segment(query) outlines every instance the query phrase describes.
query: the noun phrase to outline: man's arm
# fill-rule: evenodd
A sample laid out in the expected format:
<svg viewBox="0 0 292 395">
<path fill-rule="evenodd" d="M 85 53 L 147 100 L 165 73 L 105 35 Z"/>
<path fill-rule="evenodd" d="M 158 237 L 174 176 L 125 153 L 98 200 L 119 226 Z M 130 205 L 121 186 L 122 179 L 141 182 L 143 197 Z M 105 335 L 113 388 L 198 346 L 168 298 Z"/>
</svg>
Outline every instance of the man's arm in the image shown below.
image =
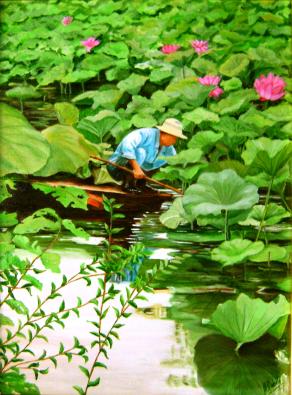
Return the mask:
<svg viewBox="0 0 292 395">
<path fill-rule="evenodd" d="M 130 159 L 128 160 L 133 170 L 133 174 L 135 179 L 143 179 L 145 176 L 145 174 L 141 168 L 138 163 L 135 159 Z"/>
</svg>

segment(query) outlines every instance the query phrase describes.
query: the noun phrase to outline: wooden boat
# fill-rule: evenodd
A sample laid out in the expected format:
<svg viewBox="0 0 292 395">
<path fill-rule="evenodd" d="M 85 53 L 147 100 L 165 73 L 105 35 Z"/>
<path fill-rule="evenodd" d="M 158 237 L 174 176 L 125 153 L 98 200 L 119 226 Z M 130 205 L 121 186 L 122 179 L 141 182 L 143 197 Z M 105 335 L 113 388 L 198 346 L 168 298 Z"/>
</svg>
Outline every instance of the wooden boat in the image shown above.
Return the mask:
<svg viewBox="0 0 292 395">
<path fill-rule="evenodd" d="M 93 185 L 89 183 L 85 183 L 78 179 L 55 180 L 51 179 L 43 179 L 35 178 L 25 182 L 18 183 L 17 189 L 13 192 L 13 196 L 5 201 L 2 205 L 2 209 L 10 212 L 17 211 L 26 215 L 38 209 L 45 207 L 50 207 L 55 209 L 62 217 L 78 217 L 86 219 L 99 212 L 103 212 L 103 195 L 116 199 L 118 203 L 122 204 L 121 212 L 135 212 L 158 211 L 164 201 L 171 200 L 176 196 L 172 190 L 153 189 L 153 191 L 133 192 L 124 191 L 119 185 L 108 184 L 102 185 Z M 55 199 L 51 195 L 47 195 L 40 191 L 32 188 L 32 183 L 40 183 L 52 186 L 63 186 L 79 188 L 85 191 L 88 195 L 88 211 L 75 208 L 65 208 Z"/>
</svg>

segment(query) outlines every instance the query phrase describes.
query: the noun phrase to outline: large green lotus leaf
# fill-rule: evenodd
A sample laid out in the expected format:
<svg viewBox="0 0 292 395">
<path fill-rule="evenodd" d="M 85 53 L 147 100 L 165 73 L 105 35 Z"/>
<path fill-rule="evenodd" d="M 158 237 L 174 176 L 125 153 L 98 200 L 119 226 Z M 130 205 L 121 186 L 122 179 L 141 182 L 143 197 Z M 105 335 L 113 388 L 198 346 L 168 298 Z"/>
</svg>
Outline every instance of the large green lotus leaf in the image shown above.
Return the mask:
<svg viewBox="0 0 292 395">
<path fill-rule="evenodd" d="M 28 99 L 37 98 L 41 97 L 41 93 L 36 90 L 35 87 L 34 87 L 30 85 L 23 85 L 25 86 L 20 86 L 10 89 L 9 90 L 5 92 L 5 94 L 7 97 L 23 99 L 24 100 Z"/>
<path fill-rule="evenodd" d="M 239 225 L 245 225 L 258 226 L 264 218 L 262 226 L 270 225 L 274 225 L 280 222 L 284 218 L 289 218 L 290 216 L 289 212 L 282 207 L 275 203 L 268 204 L 266 214 L 264 205 L 255 205 L 245 221 L 241 221 Z"/>
<path fill-rule="evenodd" d="M 61 102 L 59 103 L 55 103 L 54 106 L 60 124 L 72 126 L 74 123 L 78 122 L 79 118 L 79 111 L 77 107 L 70 103 L 65 102 Z"/>
<path fill-rule="evenodd" d="M 238 78 L 234 77 L 229 80 L 225 81 L 222 81 L 221 85 L 223 88 L 225 92 L 227 92 L 239 89 L 242 87 L 242 81 Z"/>
<path fill-rule="evenodd" d="M 80 134 L 71 126 L 59 125 L 54 125 L 49 127 L 42 132 L 42 136 L 45 137 L 50 144 L 51 150 L 51 154 L 45 166 L 35 173 L 38 176 L 49 176 L 61 172 L 74 173 L 89 160 L 90 155 L 94 155 L 95 151 L 94 146 L 87 142 L 84 137 Z"/>
<path fill-rule="evenodd" d="M 170 97 L 174 97 L 178 98 L 182 95 L 188 97 L 188 95 L 192 93 L 196 86 L 200 85 L 196 82 L 196 78 L 192 77 L 182 79 L 173 81 L 166 87 L 165 91 Z"/>
<path fill-rule="evenodd" d="M 203 152 L 198 148 L 189 148 L 191 149 L 184 150 L 174 156 L 170 157 L 161 157 L 166 160 L 168 164 L 173 165 L 171 166 L 177 165 L 181 165 L 185 168 L 188 164 L 197 163 L 201 159 Z"/>
<path fill-rule="evenodd" d="M 97 144 L 102 142 L 106 135 L 110 133 L 111 129 L 119 122 L 119 118 L 117 114 L 111 111 L 103 110 L 98 113 L 97 115 L 93 116 L 89 116 L 81 120 L 76 127 L 79 132 L 82 133 L 85 138 L 93 143 Z"/>
<path fill-rule="evenodd" d="M 241 112 L 249 107 L 249 102 L 257 98 L 256 92 L 252 89 L 246 89 L 244 90 L 236 91 L 229 94 L 227 98 L 222 99 L 217 103 L 212 104 L 210 107 L 211 110 L 222 115 L 235 114 Z"/>
<path fill-rule="evenodd" d="M 277 283 L 276 286 L 279 289 L 285 292 L 290 293 L 292 292 L 292 278 L 290 277 L 288 277 L 283 280 Z"/>
<path fill-rule="evenodd" d="M 116 106 L 123 94 L 124 93 L 120 90 L 116 89 L 107 89 L 109 90 L 97 91 L 95 94 L 93 98 L 93 103 L 92 108 L 95 109 L 99 107 L 101 107 L 110 110 L 114 110 Z"/>
<path fill-rule="evenodd" d="M 116 56 L 114 57 L 121 58 L 127 58 L 129 54 L 129 50 L 128 46 L 124 43 L 123 42 L 120 42 L 116 43 L 107 43 L 102 49 L 103 52 L 109 55 Z"/>
<path fill-rule="evenodd" d="M 183 115 L 183 119 L 190 121 L 196 124 L 199 124 L 203 122 L 210 122 L 214 123 L 219 122 L 219 116 L 213 112 L 209 111 L 202 107 L 200 107 L 190 112 L 188 112 Z"/>
<path fill-rule="evenodd" d="M 225 220 L 224 216 L 220 215 L 210 215 L 212 214 L 208 215 L 200 216 L 196 217 L 197 223 L 200 226 L 205 226 L 210 225 L 216 228 L 220 229 L 224 229 L 225 224 Z M 238 222 L 244 220 L 245 220 L 248 215 L 250 211 L 250 209 L 246 209 L 248 210 L 233 211 L 229 212 L 228 215 L 228 226 L 236 224 L 240 223 Z"/>
<path fill-rule="evenodd" d="M 142 113 L 135 114 L 131 119 L 131 124 L 135 126 L 136 128 L 140 128 L 145 127 L 146 124 L 149 127 L 154 127 L 157 122 L 155 118 L 151 115 L 147 113 L 141 112 Z"/>
<path fill-rule="evenodd" d="M 219 71 L 220 73 L 229 77 L 234 77 L 240 74 L 246 69 L 249 64 L 249 60 L 246 54 L 235 54 L 233 55 L 232 55 L 220 66 Z"/>
<path fill-rule="evenodd" d="M 61 80 L 61 82 L 65 84 L 70 83 L 81 82 L 86 81 L 90 79 L 95 77 L 97 75 L 97 71 L 89 70 L 78 70 L 67 73 Z"/>
<path fill-rule="evenodd" d="M 226 241 L 221 244 L 216 248 L 211 251 L 211 259 L 221 263 L 223 267 L 240 263 L 245 260 L 249 257 L 258 253 L 264 249 L 264 245 L 261 241 L 253 242 L 249 240 L 245 239 L 235 239 L 230 241 Z"/>
<path fill-rule="evenodd" d="M 209 152 L 212 148 L 214 148 L 217 142 L 221 140 L 224 134 L 222 133 L 217 133 L 213 131 L 209 130 L 205 131 L 200 131 L 195 134 L 188 143 L 188 147 L 191 148 L 196 148 L 200 149 L 205 153 Z"/>
<path fill-rule="evenodd" d="M 217 74 L 218 69 L 216 63 L 213 62 L 205 59 L 201 57 L 197 57 L 191 64 L 191 67 L 196 70 L 197 70 L 205 75 L 210 74 L 212 75 Z"/>
<path fill-rule="evenodd" d="M 260 340 L 252 344 L 252 346 L 247 345 L 236 353 L 234 349 L 235 345 L 233 341 L 221 335 L 214 334 L 202 337 L 195 346 L 195 352 L 194 361 L 197 367 L 198 383 L 205 389 L 205 393 L 211 395 L 265 395 L 274 393 L 274 389 L 278 387 L 283 370 L 280 363 L 275 356 L 275 345 L 272 341 Z"/>
<path fill-rule="evenodd" d="M 241 293 L 236 300 L 230 300 L 222 304 L 219 304 L 214 313 L 212 314 L 210 322 L 225 336 L 229 337 L 237 342 L 237 348 L 239 348 L 242 344 L 252 342 L 258 339 L 262 336 L 282 317 L 289 314 L 290 310 L 289 303 L 283 295 L 280 295 L 271 302 L 267 303 L 260 299 L 251 299 L 248 295 Z"/>
<path fill-rule="evenodd" d="M 117 84 L 117 87 L 123 92 L 125 91 L 133 95 L 138 94 L 141 88 L 145 83 L 148 78 L 148 77 L 141 75 L 133 73 L 126 79 L 121 81 Z"/>
<path fill-rule="evenodd" d="M 165 68 L 161 68 L 159 69 L 155 69 L 151 71 L 150 76 L 150 81 L 157 84 L 161 84 L 165 82 L 167 80 L 173 77 L 173 73 L 172 69 Z"/>
<path fill-rule="evenodd" d="M 187 219 L 187 216 L 184 210 L 182 203 L 182 198 L 176 198 L 169 209 L 165 212 L 160 215 L 159 219 L 162 224 L 167 227 L 171 229 L 176 229 L 179 225 L 183 225 L 189 222 Z"/>
<path fill-rule="evenodd" d="M 287 103 L 281 103 L 281 104 L 269 108 L 263 112 L 264 117 L 265 116 L 269 119 L 273 121 L 282 122 L 288 122 L 292 121 L 292 105 Z"/>
<path fill-rule="evenodd" d="M 1 148 L 0 169 L 0 176 L 4 176 L 11 173 L 31 174 L 38 170 L 45 165 L 50 154 L 50 147 L 48 143 L 41 134 L 34 129 L 20 111 L 3 103 L 0 106 L 1 119 L 0 132 L 0 144 Z"/>
<path fill-rule="evenodd" d="M 278 261 L 285 262 L 287 253 L 286 249 L 287 248 L 276 245 L 270 244 L 257 254 L 251 257 L 250 260 L 254 262 L 263 262 Z"/>
<path fill-rule="evenodd" d="M 226 169 L 231 169 L 235 171 L 240 177 L 244 178 L 247 174 L 247 169 L 245 165 L 243 163 L 236 160 L 221 160 L 221 161 L 209 163 L 207 170 L 207 171 L 212 172 L 219 172 Z"/>
<path fill-rule="evenodd" d="M 292 150 L 292 143 L 288 140 L 272 140 L 266 137 L 262 137 L 256 140 L 251 140 L 247 141 L 246 146 L 246 150 L 242 153 L 242 157 L 245 163 L 250 166 L 250 169 L 252 173 L 264 172 L 270 176 L 275 177 L 283 168 L 291 158 Z"/>
<path fill-rule="evenodd" d="M 203 173 L 199 178 L 196 184 L 190 186 L 186 191 L 183 200 L 183 204 L 186 212 L 194 218 L 200 215 L 209 215 L 207 214 L 219 215 L 222 210 L 232 211 L 233 210 L 245 210 L 251 207 L 258 202 L 259 197 L 256 186 L 247 182 L 237 175 L 235 171 L 228 169 L 218 173 Z"/>
<path fill-rule="evenodd" d="M 94 99 L 94 98 L 98 93 L 98 91 L 94 90 L 95 91 L 90 90 L 92 91 L 87 91 L 76 96 L 72 99 L 72 102 L 77 102 L 82 101 L 88 99 L 90 99 L 92 102 Z"/>
<path fill-rule="evenodd" d="M 112 58 L 104 54 L 100 53 L 96 54 L 92 54 L 89 56 L 85 57 L 85 58 L 81 63 L 81 68 L 85 71 L 91 71 L 95 72 L 95 76 L 99 71 L 106 69 L 115 64 L 116 61 Z"/>
<path fill-rule="evenodd" d="M 245 113 L 243 114 L 239 117 L 239 120 L 252 125 L 256 126 L 256 127 L 261 129 L 275 125 L 275 121 L 269 119 L 263 115 L 263 113 L 259 111 L 252 107 Z"/>
</svg>

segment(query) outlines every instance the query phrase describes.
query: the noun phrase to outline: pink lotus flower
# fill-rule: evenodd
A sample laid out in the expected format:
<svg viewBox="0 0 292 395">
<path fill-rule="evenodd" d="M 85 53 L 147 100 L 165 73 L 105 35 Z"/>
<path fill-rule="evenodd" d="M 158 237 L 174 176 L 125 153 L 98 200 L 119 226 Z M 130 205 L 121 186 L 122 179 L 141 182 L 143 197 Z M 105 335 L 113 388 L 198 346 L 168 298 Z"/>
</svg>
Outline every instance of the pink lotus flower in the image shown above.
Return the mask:
<svg viewBox="0 0 292 395">
<path fill-rule="evenodd" d="M 218 85 L 221 79 L 221 77 L 217 76 L 207 75 L 204 77 L 199 77 L 198 80 L 202 85 L 211 86 L 211 85 L 215 86 L 215 90 L 214 88 L 209 94 L 209 97 L 218 97 L 224 92 L 222 88 L 218 87 Z"/>
<path fill-rule="evenodd" d="M 191 44 L 197 54 L 199 54 L 199 55 L 208 51 L 208 41 L 200 40 L 195 40 L 191 42 Z"/>
<path fill-rule="evenodd" d="M 286 84 L 284 80 L 278 76 L 274 75 L 271 73 L 269 73 L 268 76 L 261 75 L 260 77 L 255 80 L 254 85 L 255 90 L 256 90 L 260 97 L 259 100 L 262 101 L 274 101 L 278 100 L 284 96 L 285 94 L 284 87 L 285 89 Z"/>
<path fill-rule="evenodd" d="M 61 21 L 64 26 L 71 24 L 72 20 L 73 22 L 73 17 L 69 16 L 65 16 L 62 20 L 63 21 Z"/>
<path fill-rule="evenodd" d="M 171 44 L 169 45 L 164 45 L 161 49 L 161 51 L 165 54 L 170 54 L 175 52 L 180 48 L 182 47 L 179 45 Z"/>
<path fill-rule="evenodd" d="M 100 40 L 96 40 L 95 37 L 89 37 L 87 40 L 83 41 L 81 41 L 82 45 L 84 45 L 86 47 L 86 51 L 89 52 L 91 51 L 91 49 L 100 44 Z"/>
</svg>

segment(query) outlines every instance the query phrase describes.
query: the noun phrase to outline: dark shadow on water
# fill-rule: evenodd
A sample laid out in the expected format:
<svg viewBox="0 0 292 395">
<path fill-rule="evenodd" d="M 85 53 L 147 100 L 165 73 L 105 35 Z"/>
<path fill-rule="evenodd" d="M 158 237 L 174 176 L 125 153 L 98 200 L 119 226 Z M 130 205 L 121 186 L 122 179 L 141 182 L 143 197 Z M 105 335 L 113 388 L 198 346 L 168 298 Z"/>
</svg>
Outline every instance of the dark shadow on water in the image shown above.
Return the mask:
<svg viewBox="0 0 292 395">
<path fill-rule="evenodd" d="M 215 334 L 202 337 L 195 346 L 195 355 L 194 360 L 197 367 L 198 380 L 201 385 L 209 395 L 263 395 L 272 394 L 272 391 L 280 384 L 281 375 L 288 372 L 288 366 L 278 361 L 275 356 L 275 350 L 277 346 L 277 340 L 271 337 L 266 336 L 253 343 L 243 345 L 237 354 L 235 351 L 236 343 L 229 339 L 220 335 Z"/>
</svg>

